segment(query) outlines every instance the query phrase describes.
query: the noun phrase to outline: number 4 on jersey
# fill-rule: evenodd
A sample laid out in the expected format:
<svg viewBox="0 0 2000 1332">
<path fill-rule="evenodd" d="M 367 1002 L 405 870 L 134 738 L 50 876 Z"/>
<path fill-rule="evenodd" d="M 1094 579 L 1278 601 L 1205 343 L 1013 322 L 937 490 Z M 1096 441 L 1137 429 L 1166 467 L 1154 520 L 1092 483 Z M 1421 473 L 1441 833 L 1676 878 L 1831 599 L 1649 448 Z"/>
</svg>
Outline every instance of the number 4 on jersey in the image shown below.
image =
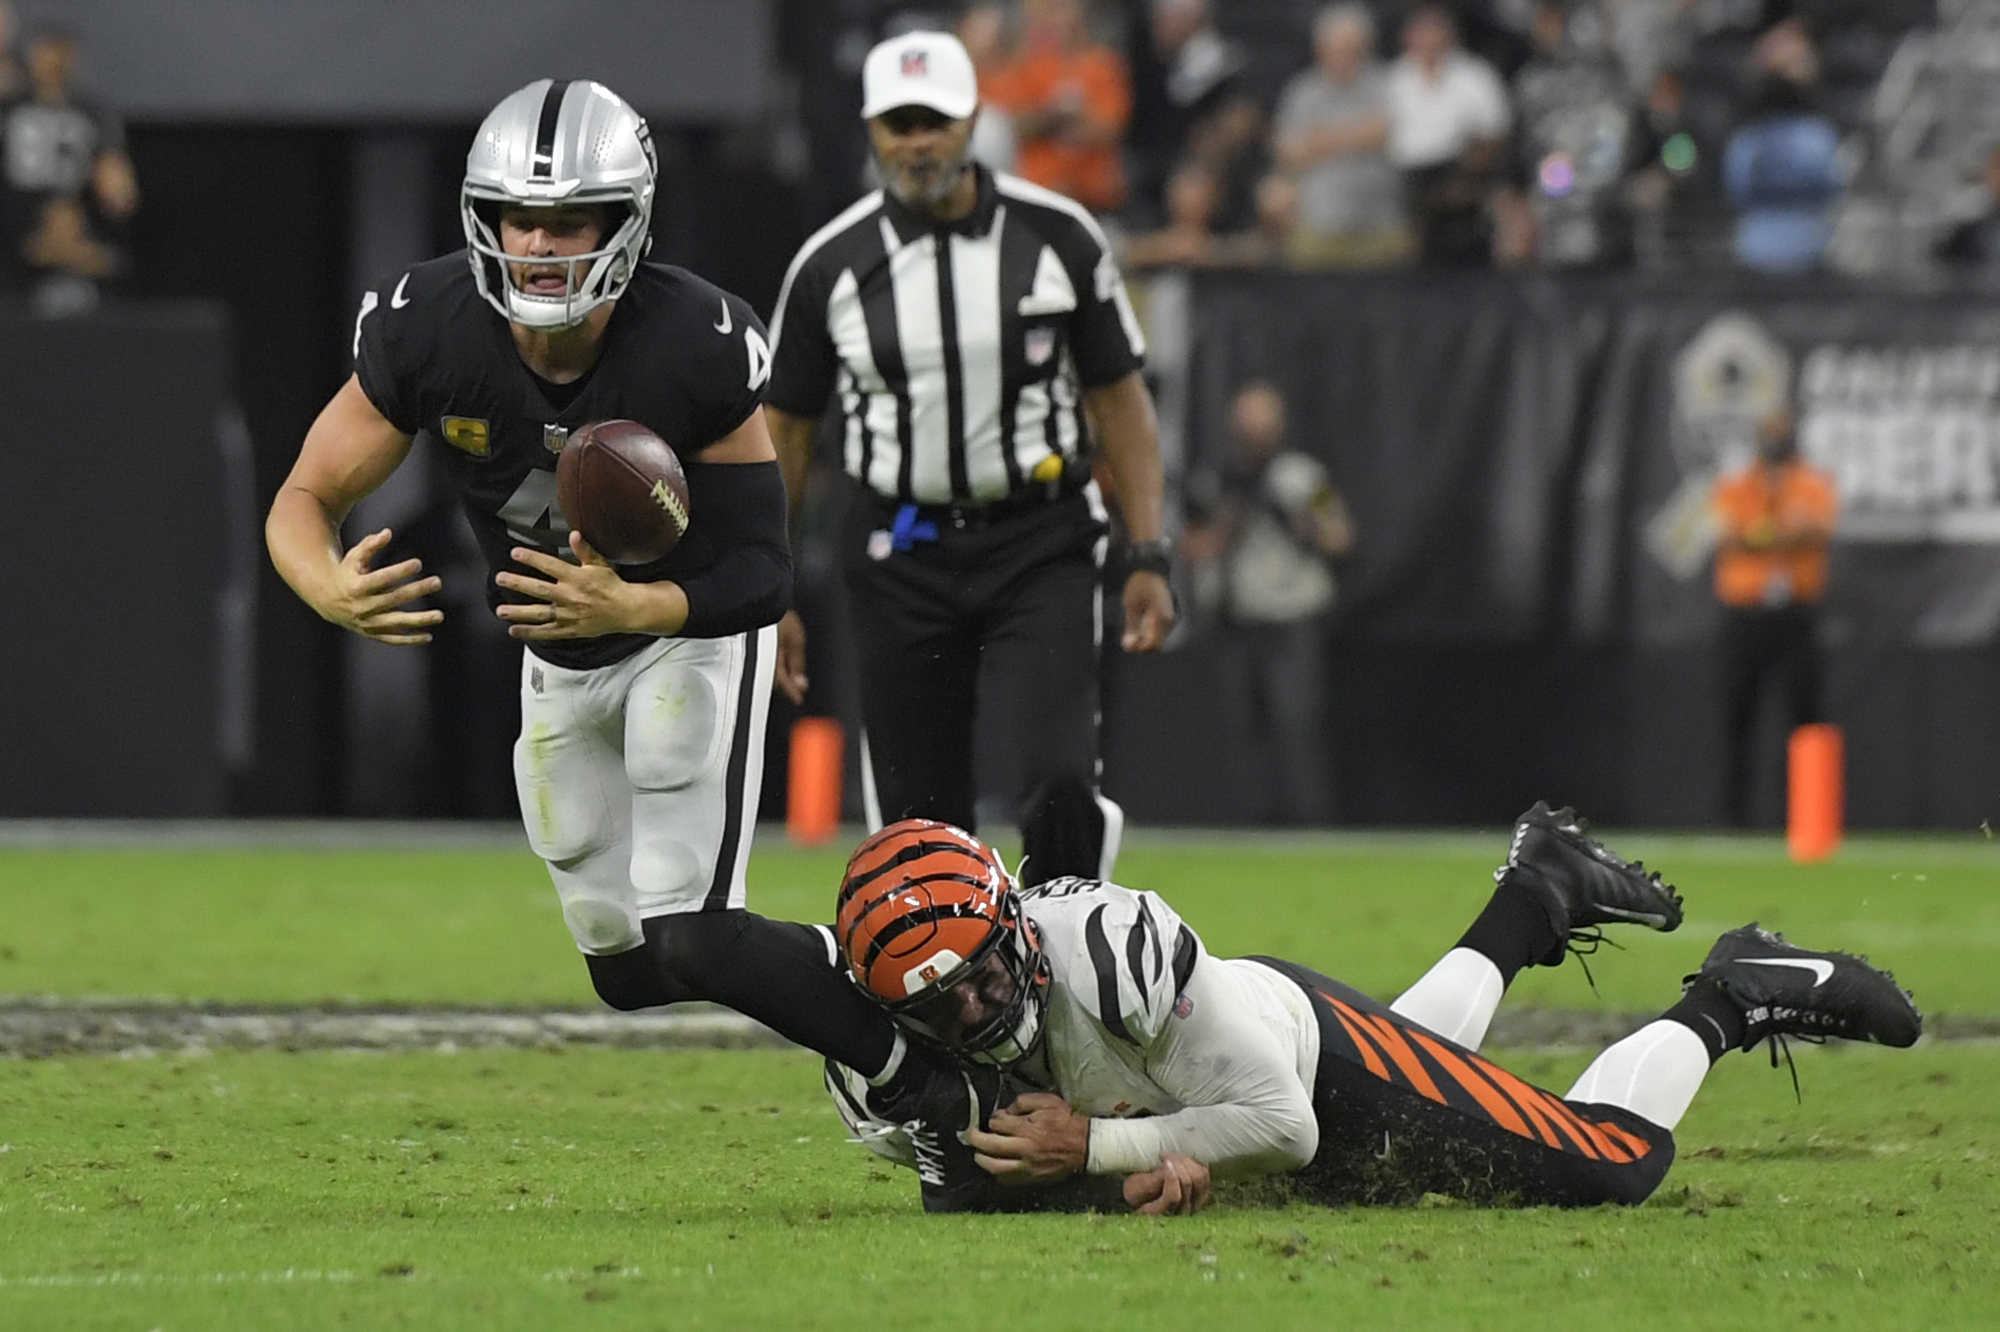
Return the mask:
<svg viewBox="0 0 2000 1332">
<path fill-rule="evenodd" d="M 761 388 L 769 379 L 771 371 L 771 353 L 768 345 L 756 328 L 745 328 L 745 337 L 749 362 L 748 389 L 755 390 Z"/>
<path fill-rule="evenodd" d="M 509 535 L 523 544 L 574 560 L 567 541 L 569 527 L 561 511 L 557 495 L 557 473 L 553 470 L 534 469 L 529 471 L 496 515 L 506 524 Z"/>
</svg>

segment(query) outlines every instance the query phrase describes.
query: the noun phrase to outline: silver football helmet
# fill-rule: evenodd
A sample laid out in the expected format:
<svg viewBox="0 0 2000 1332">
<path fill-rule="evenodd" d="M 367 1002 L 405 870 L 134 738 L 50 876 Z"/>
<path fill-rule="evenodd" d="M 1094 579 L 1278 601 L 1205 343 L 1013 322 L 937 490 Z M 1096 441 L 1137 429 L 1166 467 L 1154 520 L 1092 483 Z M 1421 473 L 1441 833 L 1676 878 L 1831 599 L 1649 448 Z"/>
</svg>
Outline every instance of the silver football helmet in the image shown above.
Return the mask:
<svg viewBox="0 0 2000 1332">
<path fill-rule="evenodd" d="M 627 288 L 650 242 L 650 222 L 657 181 L 657 157 L 645 120 L 613 92 L 596 82 L 541 79 L 509 95 L 486 117 L 468 154 L 460 203 L 470 260 L 480 294 L 509 321 L 540 330 L 574 326 L 599 305 L 616 300 Z M 597 248 L 587 253 L 543 262 L 564 264 L 566 281 L 562 296 L 526 292 L 514 280 L 511 265 L 522 261 L 502 250 L 498 213 L 504 204 L 539 206 L 592 204 L 610 206 L 614 216 Z"/>
</svg>

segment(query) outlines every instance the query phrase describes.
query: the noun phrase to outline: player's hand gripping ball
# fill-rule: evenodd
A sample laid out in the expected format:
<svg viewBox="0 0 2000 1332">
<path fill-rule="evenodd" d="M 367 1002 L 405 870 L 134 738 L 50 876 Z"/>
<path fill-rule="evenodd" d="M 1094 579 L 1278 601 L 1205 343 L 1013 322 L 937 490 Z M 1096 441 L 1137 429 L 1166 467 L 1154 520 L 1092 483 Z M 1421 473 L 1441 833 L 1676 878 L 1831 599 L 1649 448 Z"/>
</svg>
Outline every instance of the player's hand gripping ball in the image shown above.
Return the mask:
<svg viewBox="0 0 2000 1332">
<path fill-rule="evenodd" d="M 689 493 L 681 462 L 672 448 L 655 433 L 634 420 L 614 419 L 587 424 L 569 438 L 558 461 L 558 499 L 567 524 L 613 564 L 642 564 L 657 560 L 672 550 L 687 530 L 690 519 Z"/>
</svg>

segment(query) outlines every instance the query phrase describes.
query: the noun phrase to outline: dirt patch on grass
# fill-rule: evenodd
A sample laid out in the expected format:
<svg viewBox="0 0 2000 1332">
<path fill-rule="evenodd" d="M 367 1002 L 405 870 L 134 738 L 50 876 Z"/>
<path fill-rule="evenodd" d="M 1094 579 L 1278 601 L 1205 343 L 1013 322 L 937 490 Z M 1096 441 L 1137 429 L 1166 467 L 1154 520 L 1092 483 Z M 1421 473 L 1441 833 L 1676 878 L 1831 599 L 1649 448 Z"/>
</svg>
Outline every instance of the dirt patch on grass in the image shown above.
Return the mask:
<svg viewBox="0 0 2000 1332">
<path fill-rule="evenodd" d="M 33 1057 L 73 1054 L 115 1054 L 204 1048 L 258 1050 L 392 1050 L 588 1046 L 641 1049 L 782 1046 L 786 1042 L 761 1025 L 724 1009 L 689 1005 L 670 1011 L 625 1014 L 599 1010 L 519 1010 L 367 1007 L 189 1006 L 148 1003 L 0 999 L 0 1054 Z"/>
<path fill-rule="evenodd" d="M 316 1006 L 181 1005 L 119 1001 L 0 998 L 0 1056 L 37 1057 L 77 1054 L 123 1054 L 198 1049 L 285 1050 L 398 1050 L 590 1046 L 637 1049 L 784 1047 L 787 1042 L 762 1025 L 725 1009 L 699 1004 L 637 1014 L 583 1009 L 512 1009 Z M 1485 1044 L 1499 1048 L 1595 1049 L 1621 1038 L 1651 1019 L 1649 1014 L 1523 1008 L 1498 1014 Z M 1927 1020 L 1927 1035 L 1941 1040 L 2000 1039 L 2000 1019 L 1934 1015 Z"/>
</svg>

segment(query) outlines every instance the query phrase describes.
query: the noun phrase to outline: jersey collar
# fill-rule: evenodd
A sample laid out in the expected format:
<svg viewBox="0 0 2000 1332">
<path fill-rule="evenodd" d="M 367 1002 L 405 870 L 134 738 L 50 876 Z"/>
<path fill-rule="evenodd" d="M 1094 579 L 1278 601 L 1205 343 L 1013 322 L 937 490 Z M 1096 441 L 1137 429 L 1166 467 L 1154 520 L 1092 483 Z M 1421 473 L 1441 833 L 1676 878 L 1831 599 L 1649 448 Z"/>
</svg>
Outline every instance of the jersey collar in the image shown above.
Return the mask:
<svg viewBox="0 0 2000 1332">
<path fill-rule="evenodd" d="M 885 190 L 883 194 L 885 215 L 901 241 L 909 241 L 925 234 L 953 234 L 976 238 L 986 235 L 991 229 L 998 206 L 998 194 L 991 170 L 975 162 L 972 167 L 979 185 L 974 209 L 964 217 L 949 223 L 939 223 L 908 208 Z"/>
</svg>

